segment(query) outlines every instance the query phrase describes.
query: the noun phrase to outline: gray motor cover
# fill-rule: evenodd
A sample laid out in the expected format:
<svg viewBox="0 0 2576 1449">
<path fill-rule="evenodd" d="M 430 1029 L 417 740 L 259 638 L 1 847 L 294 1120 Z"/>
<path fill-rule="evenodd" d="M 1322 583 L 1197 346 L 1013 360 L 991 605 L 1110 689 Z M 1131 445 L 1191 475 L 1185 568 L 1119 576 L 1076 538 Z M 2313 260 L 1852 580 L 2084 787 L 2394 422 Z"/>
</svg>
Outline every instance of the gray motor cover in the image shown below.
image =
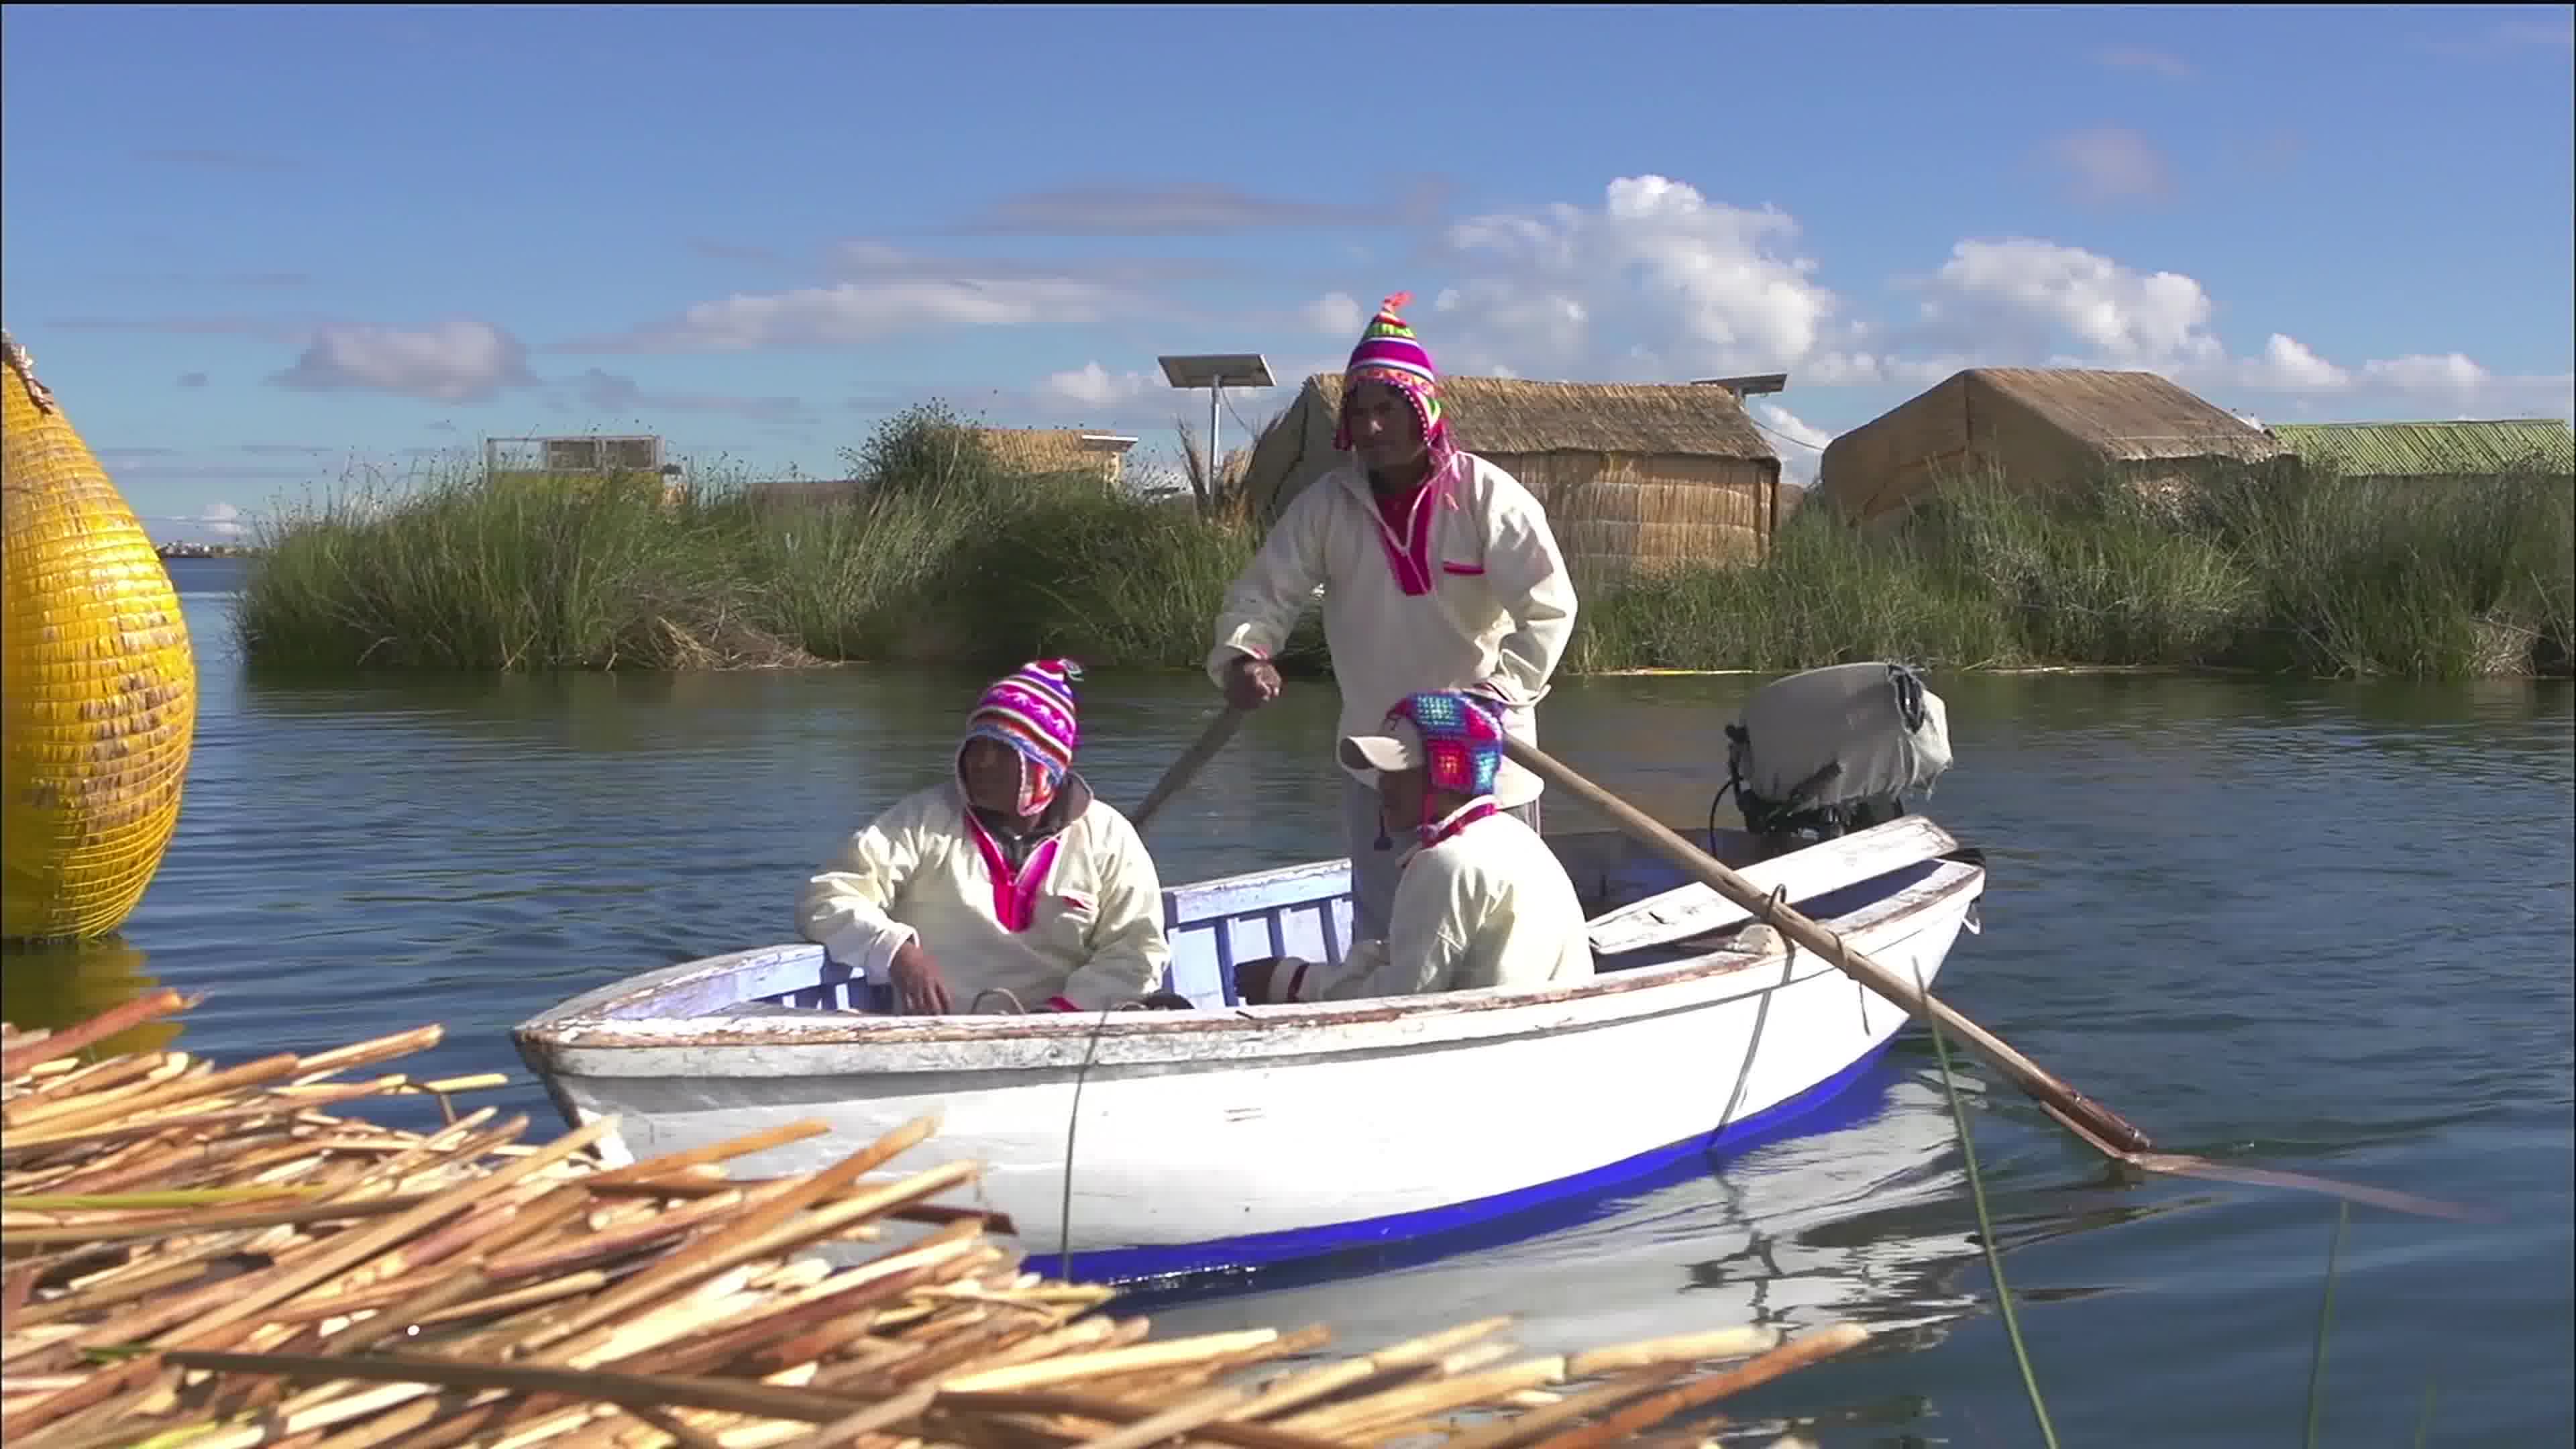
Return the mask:
<svg viewBox="0 0 2576 1449">
<path fill-rule="evenodd" d="M 1730 764 L 1743 789 L 1771 803 L 1802 809 L 1831 809 L 1868 801 L 1888 802 L 1910 793 L 1927 794 L 1952 761 L 1944 703 L 1905 665 L 1876 661 L 1823 667 L 1781 678 L 1757 691 L 1744 705 L 1730 745 Z M 1908 722 L 1904 703 L 1909 693 L 1919 699 L 1920 719 Z M 1837 763 L 1842 768 L 1832 778 L 1815 781 L 1820 772 Z"/>
</svg>

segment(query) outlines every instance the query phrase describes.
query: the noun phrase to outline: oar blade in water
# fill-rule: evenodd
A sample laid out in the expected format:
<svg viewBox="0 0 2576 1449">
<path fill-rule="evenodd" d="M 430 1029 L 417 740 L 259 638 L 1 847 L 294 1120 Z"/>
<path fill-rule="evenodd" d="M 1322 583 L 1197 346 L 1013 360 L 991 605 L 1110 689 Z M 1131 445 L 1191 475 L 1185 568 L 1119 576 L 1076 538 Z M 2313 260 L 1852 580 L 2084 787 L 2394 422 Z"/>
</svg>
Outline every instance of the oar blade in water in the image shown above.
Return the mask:
<svg viewBox="0 0 2576 1449">
<path fill-rule="evenodd" d="M 2435 1199 L 2394 1190 L 2346 1182 L 2317 1175 L 2226 1163 L 2195 1155 L 2151 1152 L 2124 1154 L 2124 1160 L 2145 1171 L 2251 1185 L 2311 1191 L 2407 1214 L 2491 1225 L 2504 1221 L 2504 1215 L 2490 1208 Z"/>
<path fill-rule="evenodd" d="M 2462 1221 L 2481 1221 L 2478 1209 L 2306 1174 L 2230 1166 L 2195 1156 L 2151 1151 L 2151 1139 L 2112 1109 L 2071 1087 L 1947 1004 L 1909 985 L 1903 978 L 1778 899 L 1766 897 L 1733 870 L 1634 807 L 1535 747 L 1507 738 L 1504 751 L 1514 761 L 1605 813 L 1624 831 L 1802 947 L 1812 951 L 1920 1021 L 1934 1022 L 1945 1035 L 1963 1042 L 2035 1100 L 2054 1120 L 2106 1157 L 2149 1172 L 2317 1191 L 2394 1210 Z"/>
</svg>

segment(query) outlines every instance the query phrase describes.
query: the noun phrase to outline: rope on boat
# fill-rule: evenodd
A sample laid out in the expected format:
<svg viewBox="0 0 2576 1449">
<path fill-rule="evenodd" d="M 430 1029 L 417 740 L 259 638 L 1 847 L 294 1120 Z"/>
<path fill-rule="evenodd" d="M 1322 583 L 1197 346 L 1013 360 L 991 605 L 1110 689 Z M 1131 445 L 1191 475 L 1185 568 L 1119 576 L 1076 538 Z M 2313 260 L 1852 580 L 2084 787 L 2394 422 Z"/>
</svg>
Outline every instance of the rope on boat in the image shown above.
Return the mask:
<svg viewBox="0 0 2576 1449">
<path fill-rule="evenodd" d="M 1060 1210 L 1059 1273 L 1069 1270 L 1070 1217 L 1072 1190 L 1072 1173 L 1081 1099 L 1088 1073 L 1096 1057 L 1097 1045 L 1113 1011 L 1149 1009 L 1143 1001 L 1136 1001 L 1104 1008 L 1099 1014 L 1087 1038 L 1085 1054 L 1077 1069 L 1071 1108 L 1068 1118 Z M 986 999 L 998 994 L 1007 1002 L 1012 1014 L 1027 1014 L 1024 1004 L 1007 987 L 987 987 L 975 996 L 970 1004 L 970 1011 L 980 1011 Z"/>
<path fill-rule="evenodd" d="M 1055 1273 L 1060 1277 L 1070 1273 L 1070 1231 L 1074 1151 L 1078 1127 L 1081 1097 L 1088 1072 L 1095 1058 L 1097 1045 L 1115 1007 L 1105 1007 L 1099 1012 L 1088 1038 L 1084 1057 L 1077 1070 L 1071 1107 L 1069 1111 L 1063 1168 L 1059 1218 L 1059 1253 Z"/>
</svg>

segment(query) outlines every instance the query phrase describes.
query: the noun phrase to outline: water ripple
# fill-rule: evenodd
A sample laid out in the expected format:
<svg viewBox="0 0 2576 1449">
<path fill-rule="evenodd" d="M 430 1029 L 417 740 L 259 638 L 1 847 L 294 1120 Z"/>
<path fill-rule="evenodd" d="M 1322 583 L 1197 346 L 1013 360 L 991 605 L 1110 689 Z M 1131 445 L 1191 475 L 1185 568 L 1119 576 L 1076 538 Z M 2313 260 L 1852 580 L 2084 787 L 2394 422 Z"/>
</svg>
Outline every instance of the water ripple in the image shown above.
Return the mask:
<svg viewBox="0 0 2576 1449">
<path fill-rule="evenodd" d="M 2576 1097 L 2576 709 L 2564 684 L 2291 684 L 2230 678 L 1940 678 L 1959 759 L 1928 808 L 1990 858 L 1985 934 L 1962 942 L 1944 993 L 1972 1016 L 2178 1149 L 2502 1207 L 2508 1224 L 2473 1231 L 2357 1209 L 2347 1250 L 2331 1385 L 2337 1422 L 2409 1422 L 2427 1374 L 2441 1377 L 2444 1437 L 2563 1443 L 2576 1239 L 2569 1110 Z M 12 1014 L 92 1010 L 157 981 L 209 993 L 180 1044 L 228 1059 L 325 1047 L 434 1020 L 449 1031 L 422 1071 L 504 1070 L 522 1079 L 495 1104 L 553 1120 L 505 1041 L 508 1026 L 574 992 L 673 961 L 787 937 L 795 888 L 845 831 L 942 770 L 975 676 L 857 669 L 773 676 L 265 681 L 207 662 L 195 764 L 173 853 L 122 939 L 82 955 L 9 961 Z M 1469 1257 L 1156 1311 L 1167 1328 L 1333 1322 L 1343 1345 L 1401 1337 L 1492 1310 L 1529 1314 L 1523 1341 L 1571 1348 L 1758 1317 L 1793 1325 L 1855 1315 L 1890 1329 L 1889 1347 L 1758 1394 L 1747 1413 L 1812 1412 L 1820 1444 L 1954 1441 L 2025 1425 L 1928 1041 L 1909 1035 L 1889 1059 L 1871 1115 L 1614 1204 L 1600 1217 Z M 2296 1420 L 2333 1205 L 2306 1195 L 2193 1181 L 2115 1181 L 2015 1092 L 1963 1079 L 2007 1264 L 2067 1443 L 2275 1444 Z M 1337 852 L 1338 808 L 1324 751 L 1330 691 L 1305 685 L 1258 717 L 1154 826 L 1166 878 L 1215 875 Z M 1722 725 L 1754 680 L 1568 681 L 1548 708 L 1550 750 L 1667 820 L 1699 821 L 1723 772 Z M 1138 799 L 1207 715 L 1200 679 L 1100 679 L 1087 692 L 1085 773 L 1113 801 Z M 1590 1112 L 1661 1083 L 1567 1083 Z M 220 598 L 186 597 L 199 640 L 221 637 Z M 1591 823 L 1573 803 L 1550 803 L 1552 828 Z"/>
</svg>

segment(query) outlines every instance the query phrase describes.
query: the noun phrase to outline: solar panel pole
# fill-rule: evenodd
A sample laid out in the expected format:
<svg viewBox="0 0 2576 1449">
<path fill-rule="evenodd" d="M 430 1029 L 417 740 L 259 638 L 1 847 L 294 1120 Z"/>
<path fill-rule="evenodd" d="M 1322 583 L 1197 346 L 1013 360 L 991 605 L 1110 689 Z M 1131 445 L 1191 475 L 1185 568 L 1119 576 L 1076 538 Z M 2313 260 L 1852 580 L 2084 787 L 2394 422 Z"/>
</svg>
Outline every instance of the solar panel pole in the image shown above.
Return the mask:
<svg viewBox="0 0 2576 1449">
<path fill-rule="evenodd" d="M 1184 390 L 1204 385 L 1209 389 L 1210 425 L 1205 469 L 1208 485 L 1213 489 L 1219 469 L 1218 433 L 1222 388 L 1227 385 L 1265 388 L 1275 385 L 1265 359 L 1259 354 L 1204 354 L 1200 355 L 1167 355 L 1157 358 L 1171 386 Z"/>
</svg>

